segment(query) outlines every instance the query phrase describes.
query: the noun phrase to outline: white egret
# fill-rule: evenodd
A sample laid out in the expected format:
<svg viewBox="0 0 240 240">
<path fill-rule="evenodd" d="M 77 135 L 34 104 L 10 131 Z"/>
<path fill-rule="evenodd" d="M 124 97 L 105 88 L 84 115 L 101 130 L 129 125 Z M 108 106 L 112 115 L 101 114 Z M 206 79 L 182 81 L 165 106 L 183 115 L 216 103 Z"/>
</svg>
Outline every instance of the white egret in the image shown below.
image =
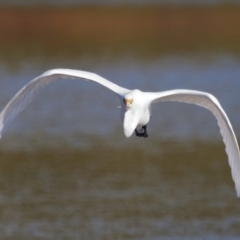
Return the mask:
<svg viewBox="0 0 240 240">
<path fill-rule="evenodd" d="M 232 175 L 238 197 L 240 197 L 240 159 L 238 143 L 229 119 L 216 98 L 211 94 L 203 92 L 191 90 L 173 90 L 161 92 L 143 92 L 139 90 L 130 90 L 119 86 L 103 78 L 96 74 L 89 72 L 77 70 L 63 69 L 54 69 L 46 72 L 34 79 L 22 88 L 10 101 L 5 107 L 0 114 L 0 137 L 8 124 L 14 119 L 19 112 L 23 110 L 26 106 L 43 87 L 52 82 L 63 78 L 72 79 L 81 79 L 90 80 L 98 83 L 113 91 L 119 98 L 121 103 L 121 112 L 123 123 L 123 129 L 126 137 L 130 137 L 134 131 L 136 136 L 147 138 L 147 130 L 146 132 L 148 121 L 149 123 L 151 112 L 151 104 L 164 101 L 176 101 L 194 104 L 205 108 L 211 111 L 216 118 L 225 144 Z"/>
</svg>

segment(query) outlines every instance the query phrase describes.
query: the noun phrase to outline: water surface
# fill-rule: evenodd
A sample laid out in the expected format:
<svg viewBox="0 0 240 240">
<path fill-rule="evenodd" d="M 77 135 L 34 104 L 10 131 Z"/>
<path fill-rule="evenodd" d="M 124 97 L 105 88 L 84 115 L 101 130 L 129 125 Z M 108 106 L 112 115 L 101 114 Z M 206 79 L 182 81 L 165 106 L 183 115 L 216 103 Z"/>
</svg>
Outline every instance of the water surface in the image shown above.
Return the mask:
<svg viewBox="0 0 240 240">
<path fill-rule="evenodd" d="M 223 143 L 216 121 L 210 112 L 199 107 L 181 103 L 160 103 L 153 106 L 151 122 L 148 127 L 149 139 L 143 139 L 132 136 L 129 140 L 124 137 L 120 118 L 119 101 L 113 93 L 94 83 L 82 81 L 61 80 L 46 87 L 9 127 L 0 141 L 0 233 L 1 239 L 169 239 L 240 239 L 240 205 L 236 195 Z M 147 48 L 139 55 L 135 54 L 140 47 L 134 48 L 136 39 L 126 48 L 121 48 L 121 41 L 110 46 L 111 52 L 97 51 L 88 51 L 90 44 L 82 54 L 72 52 L 68 55 L 68 49 L 56 47 L 57 51 L 45 51 L 51 48 L 51 43 L 40 53 L 34 47 L 38 38 L 28 29 L 25 33 L 35 39 L 28 44 L 14 45 L 6 40 L 7 49 L 1 50 L 0 83 L 0 109 L 2 109 L 16 92 L 32 79 L 48 69 L 59 67 L 79 69 L 94 72 L 120 85 L 131 89 L 136 88 L 148 91 L 161 91 L 179 88 L 205 91 L 216 95 L 227 114 L 239 139 L 240 133 L 239 97 L 240 81 L 240 60 L 238 52 L 228 51 L 222 44 L 220 50 L 208 51 L 200 44 L 197 50 L 184 51 L 181 47 L 176 51 L 157 51 L 153 54 L 143 54 Z M 125 50 L 132 46 L 135 53 Z M 12 55 L 6 58 L 8 50 Z"/>
</svg>

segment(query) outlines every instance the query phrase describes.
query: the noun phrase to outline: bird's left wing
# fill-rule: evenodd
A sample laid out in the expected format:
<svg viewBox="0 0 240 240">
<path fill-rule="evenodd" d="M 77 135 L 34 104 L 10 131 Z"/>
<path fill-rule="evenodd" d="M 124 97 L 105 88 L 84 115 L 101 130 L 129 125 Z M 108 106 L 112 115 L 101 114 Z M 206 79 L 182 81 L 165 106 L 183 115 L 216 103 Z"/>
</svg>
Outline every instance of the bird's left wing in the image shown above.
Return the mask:
<svg viewBox="0 0 240 240">
<path fill-rule="evenodd" d="M 9 123 L 13 120 L 15 116 L 25 108 L 29 102 L 31 102 L 40 89 L 44 88 L 45 86 L 54 81 L 65 78 L 66 79 L 81 79 L 90 80 L 100 84 L 109 89 L 118 95 L 121 96 L 129 92 L 129 90 L 121 87 L 94 73 L 84 71 L 67 69 L 54 69 L 46 72 L 34 79 L 22 88 L 10 101 L 5 107 L 0 114 L 0 138 L 3 131 Z"/>
<path fill-rule="evenodd" d="M 212 95 L 208 93 L 198 91 L 190 90 L 172 90 L 168 91 L 154 93 L 150 93 L 149 95 L 151 98 L 152 103 L 163 101 L 175 101 L 188 103 L 197 105 L 205 108 L 211 111 L 216 118 L 226 147 L 226 152 L 228 156 L 229 162 L 231 169 L 232 176 L 235 186 L 237 192 L 237 196 L 240 197 L 240 159 L 238 143 L 234 133 L 233 129 L 229 120 L 226 114 L 217 99 Z"/>
</svg>

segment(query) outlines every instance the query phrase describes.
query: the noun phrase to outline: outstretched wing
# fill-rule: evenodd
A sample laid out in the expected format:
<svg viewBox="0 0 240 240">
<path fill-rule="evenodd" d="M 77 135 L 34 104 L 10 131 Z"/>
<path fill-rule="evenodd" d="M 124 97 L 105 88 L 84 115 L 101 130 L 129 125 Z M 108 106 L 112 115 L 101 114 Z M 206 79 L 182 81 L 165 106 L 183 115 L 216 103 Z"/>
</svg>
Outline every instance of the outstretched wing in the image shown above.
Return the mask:
<svg viewBox="0 0 240 240">
<path fill-rule="evenodd" d="M 216 118 L 226 147 L 226 152 L 228 156 L 229 162 L 231 169 L 232 177 L 234 181 L 236 190 L 237 192 L 237 196 L 240 197 L 240 160 L 239 149 L 238 145 L 233 129 L 229 120 L 227 116 L 217 99 L 212 95 L 208 93 L 198 91 L 188 90 L 172 90 L 156 93 L 152 93 L 151 100 L 152 98 L 152 103 L 163 101 L 175 101 L 188 103 L 197 105 L 205 108 L 211 111 Z"/>
<path fill-rule="evenodd" d="M 29 102 L 31 102 L 37 93 L 48 84 L 54 81 L 65 78 L 68 79 L 81 79 L 90 80 L 100 84 L 111 90 L 118 95 L 121 96 L 129 92 L 129 90 L 121 87 L 103 78 L 96 74 L 89 72 L 77 70 L 63 69 L 54 69 L 46 72 L 34 79 L 22 88 L 10 101 L 5 107 L 0 114 L 0 138 L 3 131 L 10 122 L 26 107 Z"/>
</svg>

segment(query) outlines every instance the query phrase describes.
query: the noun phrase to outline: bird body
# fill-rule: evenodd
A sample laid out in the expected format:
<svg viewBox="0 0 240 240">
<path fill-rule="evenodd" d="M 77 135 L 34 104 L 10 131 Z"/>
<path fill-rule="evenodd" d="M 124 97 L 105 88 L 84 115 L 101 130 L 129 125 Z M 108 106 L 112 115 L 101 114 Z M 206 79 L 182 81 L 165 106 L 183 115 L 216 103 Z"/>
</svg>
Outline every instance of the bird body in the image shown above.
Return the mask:
<svg viewBox="0 0 240 240">
<path fill-rule="evenodd" d="M 148 137 L 146 129 L 151 116 L 151 105 L 159 102 L 170 101 L 175 101 L 193 104 L 203 107 L 211 111 L 216 118 L 225 144 L 232 176 L 237 194 L 240 198 L 240 159 L 238 143 L 229 119 L 216 98 L 212 95 L 208 93 L 192 90 L 179 89 L 160 92 L 144 92 L 137 89 L 131 90 L 121 87 L 106 79 L 94 73 L 84 71 L 67 69 L 54 69 L 46 72 L 31 81 L 26 85 L 14 96 L 0 113 L 0 137 L 7 126 L 27 105 L 41 89 L 52 82 L 63 78 L 81 80 L 89 80 L 98 83 L 112 91 L 119 97 L 121 104 L 121 116 L 123 123 L 123 132 L 126 137 L 130 137 L 133 133 L 135 131 L 136 136 L 143 137 Z"/>
<path fill-rule="evenodd" d="M 121 113 L 123 121 L 124 133 L 126 137 L 130 137 L 136 128 L 137 129 L 138 129 L 148 124 L 149 120 L 150 120 L 151 110 L 151 99 L 148 95 L 148 93 L 143 92 L 137 89 L 130 91 L 126 94 L 123 97 L 123 103 L 121 109 Z"/>
</svg>

